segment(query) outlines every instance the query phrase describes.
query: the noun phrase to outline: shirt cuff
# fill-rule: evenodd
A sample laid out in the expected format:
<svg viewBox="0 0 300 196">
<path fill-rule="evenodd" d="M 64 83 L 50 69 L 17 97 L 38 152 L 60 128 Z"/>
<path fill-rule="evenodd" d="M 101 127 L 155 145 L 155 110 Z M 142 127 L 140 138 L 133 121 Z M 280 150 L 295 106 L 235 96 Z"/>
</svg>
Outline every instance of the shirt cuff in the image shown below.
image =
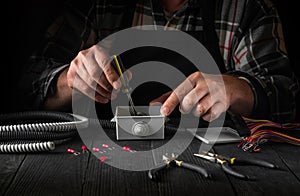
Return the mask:
<svg viewBox="0 0 300 196">
<path fill-rule="evenodd" d="M 47 71 L 43 73 L 41 79 L 35 82 L 34 83 L 35 89 L 39 89 L 39 95 L 37 100 L 36 98 L 35 104 L 34 104 L 36 108 L 40 108 L 50 90 L 51 90 L 51 86 L 55 84 L 54 83 L 55 80 L 58 76 L 65 68 L 69 66 L 69 64 L 65 64 Z"/>
<path fill-rule="evenodd" d="M 50 76 L 48 81 L 47 84 L 44 89 L 43 96 L 46 97 L 49 92 L 49 91 L 53 92 L 56 90 L 52 90 L 56 87 L 52 86 L 56 84 L 57 83 L 54 83 L 56 79 L 57 79 L 59 74 L 67 67 L 70 65 L 68 64 L 67 64 L 53 70 L 52 71 L 49 76 Z"/>
<path fill-rule="evenodd" d="M 253 92 L 254 98 L 254 102 L 251 116 L 250 117 L 250 118 L 257 119 L 270 119 L 270 106 L 268 97 L 262 85 L 258 79 L 251 75 L 247 73 L 239 71 L 235 71 L 227 74 L 237 77 L 246 81 L 251 87 Z"/>
</svg>

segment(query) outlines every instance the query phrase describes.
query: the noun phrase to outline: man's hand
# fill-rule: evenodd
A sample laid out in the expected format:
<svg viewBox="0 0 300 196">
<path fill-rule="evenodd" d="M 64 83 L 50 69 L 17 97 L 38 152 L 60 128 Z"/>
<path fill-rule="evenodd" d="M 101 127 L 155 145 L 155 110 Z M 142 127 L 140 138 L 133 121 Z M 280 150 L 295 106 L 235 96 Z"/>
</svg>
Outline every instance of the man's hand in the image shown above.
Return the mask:
<svg viewBox="0 0 300 196">
<path fill-rule="evenodd" d="M 227 75 L 217 75 L 205 74 L 200 72 L 196 72 L 192 74 L 172 92 L 169 92 L 156 99 L 151 101 L 150 105 L 154 105 L 158 102 L 163 104 L 160 112 L 167 117 L 175 108 L 180 103 L 180 113 L 185 114 L 192 112 L 195 116 L 200 117 L 207 121 L 211 121 L 219 117 L 221 114 L 229 109 L 236 113 L 243 115 L 247 115 L 251 114 L 254 98 L 251 88 L 246 81 Z"/>
<path fill-rule="evenodd" d="M 43 105 L 44 109 L 53 110 L 67 110 L 71 108 L 73 89 L 75 89 L 80 92 L 84 94 L 94 100 L 100 103 L 108 103 L 110 99 L 115 99 L 122 85 L 119 79 L 119 77 L 115 70 L 111 64 L 111 60 L 105 49 L 97 45 L 95 45 L 87 49 L 80 51 L 76 57 L 72 61 L 68 67 L 58 76 L 57 81 L 54 87 L 54 91 L 48 94 Z M 131 79 L 132 75 L 130 71 L 126 71 L 128 78 Z"/>
<path fill-rule="evenodd" d="M 67 75 L 67 81 L 69 87 L 74 88 L 91 98 L 98 102 L 103 103 L 108 103 L 110 99 L 116 98 L 118 92 L 121 87 L 121 83 L 118 79 L 120 78 L 111 64 L 110 65 L 111 60 L 109 56 L 103 48 L 97 45 L 95 45 L 90 48 L 86 50 L 80 51 L 76 57 L 71 63 Z"/>
</svg>

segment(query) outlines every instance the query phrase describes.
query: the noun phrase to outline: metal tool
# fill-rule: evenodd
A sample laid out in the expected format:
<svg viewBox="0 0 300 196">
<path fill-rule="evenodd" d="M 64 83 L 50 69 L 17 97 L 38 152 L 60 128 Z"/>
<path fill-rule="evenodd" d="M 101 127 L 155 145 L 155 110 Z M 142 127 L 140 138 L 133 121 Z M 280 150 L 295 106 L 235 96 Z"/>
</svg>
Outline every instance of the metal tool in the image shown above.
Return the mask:
<svg viewBox="0 0 300 196">
<path fill-rule="evenodd" d="M 122 62 L 121 58 L 118 56 L 114 55 L 113 58 L 114 63 L 118 73 L 123 86 L 123 92 L 127 95 L 129 102 L 129 109 L 130 113 L 132 116 L 136 116 L 140 115 L 136 110 L 130 93 L 131 89 L 129 85 L 129 80 L 126 74 L 122 74 L 125 72 L 125 69 Z"/>
<path fill-rule="evenodd" d="M 220 164 L 223 171 L 230 175 L 234 176 L 238 178 L 246 180 L 250 180 L 253 179 L 248 176 L 238 172 L 234 170 L 229 166 L 232 165 L 253 165 L 260 166 L 273 169 L 279 168 L 277 166 L 269 162 L 263 160 L 251 159 L 240 159 L 232 157 L 230 158 L 220 155 L 210 152 L 206 152 L 202 154 L 194 154 L 194 156 L 196 156 L 212 162 Z"/>
<path fill-rule="evenodd" d="M 173 152 L 170 156 L 167 155 L 169 154 L 163 155 L 163 163 L 160 165 L 148 171 L 148 177 L 152 180 L 157 180 L 159 179 L 158 174 L 159 171 L 170 166 L 176 166 L 181 167 L 195 171 L 201 174 L 206 178 L 209 178 L 210 176 L 207 171 L 203 168 L 199 166 L 192 164 L 184 162 L 181 160 L 177 160 L 178 155 L 175 155 Z"/>
</svg>

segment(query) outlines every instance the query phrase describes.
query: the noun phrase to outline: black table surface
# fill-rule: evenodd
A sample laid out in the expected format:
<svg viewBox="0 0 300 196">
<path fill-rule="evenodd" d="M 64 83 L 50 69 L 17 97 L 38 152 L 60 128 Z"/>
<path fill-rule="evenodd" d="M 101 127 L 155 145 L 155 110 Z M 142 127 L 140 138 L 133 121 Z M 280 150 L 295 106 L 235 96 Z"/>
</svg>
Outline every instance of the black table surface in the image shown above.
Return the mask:
<svg viewBox="0 0 300 196">
<path fill-rule="evenodd" d="M 178 167 L 170 167 L 160 172 L 160 180 L 156 182 L 149 179 L 146 171 L 131 171 L 119 169 L 100 161 L 93 153 L 82 153 L 76 156 L 67 152 L 68 147 L 81 152 L 81 148 L 84 144 L 80 136 L 76 136 L 73 140 L 57 146 L 55 150 L 50 152 L 10 154 L 0 154 L 0 195 L 217 195 L 221 194 L 230 195 L 300 195 L 300 148 L 291 144 L 268 142 L 261 146 L 261 151 L 255 153 L 245 152 L 234 143 L 228 144 L 218 144 L 213 147 L 214 151 L 219 154 L 241 158 L 255 158 L 269 161 L 280 167 L 280 169 L 271 169 L 255 166 L 232 166 L 235 170 L 255 178 L 249 181 L 239 179 L 224 173 L 220 166 L 193 156 L 193 154 L 199 150 L 200 141 L 195 138 L 188 147 L 179 157 L 181 160 L 198 165 L 204 168 L 212 175 L 212 179 L 207 179 L 200 174 L 193 171 Z M 135 147 L 129 142 L 126 143 L 133 148 Z M 147 141 L 149 144 L 154 141 Z"/>
</svg>

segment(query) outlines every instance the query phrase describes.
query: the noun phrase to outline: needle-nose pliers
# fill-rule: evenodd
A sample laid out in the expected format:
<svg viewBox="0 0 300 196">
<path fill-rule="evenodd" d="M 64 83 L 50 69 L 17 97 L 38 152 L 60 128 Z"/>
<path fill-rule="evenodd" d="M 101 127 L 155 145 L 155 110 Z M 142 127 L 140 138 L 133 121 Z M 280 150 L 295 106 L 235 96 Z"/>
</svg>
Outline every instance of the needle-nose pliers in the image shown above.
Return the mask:
<svg viewBox="0 0 300 196">
<path fill-rule="evenodd" d="M 158 178 L 159 178 L 157 173 L 163 169 L 168 167 L 171 166 L 176 166 L 192 170 L 197 172 L 201 174 L 206 178 L 209 178 L 210 176 L 207 171 L 203 168 L 199 166 L 189 163 L 183 162 L 185 161 L 177 160 L 177 158 L 178 156 L 172 153 L 169 157 L 166 153 L 166 155 L 163 155 L 163 163 L 160 165 L 156 166 L 156 167 L 149 170 L 148 171 L 148 177 L 152 180 L 158 180 Z"/>
<path fill-rule="evenodd" d="M 234 170 L 229 166 L 234 165 L 252 165 L 261 166 L 263 167 L 275 169 L 278 168 L 277 166 L 269 162 L 263 160 L 253 159 L 240 159 L 232 157 L 232 158 L 227 157 L 210 152 L 205 152 L 207 153 L 199 154 L 195 154 L 193 155 L 215 163 L 220 164 L 223 171 L 230 175 L 234 176 L 238 178 L 246 180 L 253 179 L 248 176 L 238 172 Z"/>
</svg>

